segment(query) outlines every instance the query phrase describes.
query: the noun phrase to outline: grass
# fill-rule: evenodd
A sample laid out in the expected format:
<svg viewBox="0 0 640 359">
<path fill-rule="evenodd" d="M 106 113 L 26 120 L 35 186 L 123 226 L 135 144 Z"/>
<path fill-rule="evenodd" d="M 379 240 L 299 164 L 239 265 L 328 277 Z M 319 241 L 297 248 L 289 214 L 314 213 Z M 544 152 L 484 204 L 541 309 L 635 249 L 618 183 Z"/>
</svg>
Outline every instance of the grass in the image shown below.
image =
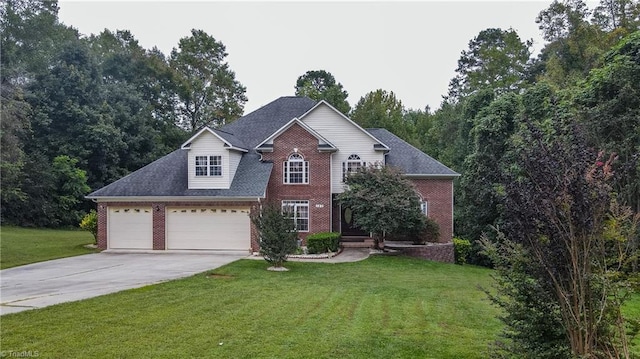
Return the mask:
<svg viewBox="0 0 640 359">
<path fill-rule="evenodd" d="M 260 358 L 485 358 L 487 347 L 496 337 L 502 326 L 496 318 L 498 310 L 491 306 L 478 286 L 490 287 L 490 270 L 471 266 L 459 266 L 401 257 L 374 257 L 361 262 L 337 264 L 291 262 L 286 265 L 292 271 L 284 273 L 268 272 L 264 261 L 241 260 L 216 270 L 214 275 L 203 273 L 184 279 L 56 306 L 3 316 L 0 334 L 2 350 L 37 351 L 42 358 L 76 357 L 165 358 L 183 357 Z"/>
<path fill-rule="evenodd" d="M 84 245 L 93 243 L 93 237 L 88 231 L 73 230 L 32 229 L 7 226 L 0 227 L 0 269 L 4 269 L 31 263 L 96 252 L 95 250 L 84 248 Z"/>
</svg>

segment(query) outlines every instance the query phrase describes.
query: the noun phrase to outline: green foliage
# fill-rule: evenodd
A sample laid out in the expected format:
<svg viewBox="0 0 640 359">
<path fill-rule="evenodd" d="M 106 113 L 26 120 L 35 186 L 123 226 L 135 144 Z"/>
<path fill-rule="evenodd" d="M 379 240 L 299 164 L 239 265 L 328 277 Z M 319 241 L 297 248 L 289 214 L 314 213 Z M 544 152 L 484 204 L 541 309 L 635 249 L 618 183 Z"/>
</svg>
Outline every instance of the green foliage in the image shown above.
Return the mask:
<svg viewBox="0 0 640 359">
<path fill-rule="evenodd" d="M 481 89 L 488 88 L 499 94 L 518 90 L 524 77 L 525 69 L 530 56 L 531 40 L 523 43 L 514 29 L 504 30 L 496 28 L 490 28 L 482 31 L 469 43 L 469 49 L 462 52 L 456 71 L 457 75 L 451 81 L 449 85 L 449 98 L 454 101 Z"/>
<path fill-rule="evenodd" d="M 471 250 L 471 242 L 465 239 L 459 238 L 453 238 L 454 252 L 455 260 L 456 264 L 462 265 L 467 263 L 467 258 Z"/>
<path fill-rule="evenodd" d="M 252 221 L 256 228 L 259 234 L 260 248 L 260 253 L 266 261 L 277 267 L 282 267 L 288 255 L 294 253 L 297 247 L 298 232 L 295 228 L 294 220 L 286 213 L 282 213 L 282 209 L 275 204 L 266 204 L 258 211 L 252 212 Z"/>
<path fill-rule="evenodd" d="M 613 157 L 606 158 L 590 149 L 581 130 L 570 117 L 554 118 L 551 132 L 529 123 L 521 128 L 519 135 L 527 145 L 515 149 L 514 165 L 505 181 L 507 198 L 504 229 L 507 237 L 516 243 L 516 247 L 499 237 L 496 241 L 497 251 L 509 251 L 515 262 L 493 257 L 494 265 L 500 266 L 506 263 L 500 279 L 504 282 L 503 297 L 494 301 L 516 319 L 537 315 L 522 307 L 535 300 L 534 310 L 544 310 L 543 305 L 553 304 L 555 310 L 545 310 L 546 316 L 557 312 L 556 319 L 546 321 L 551 324 L 560 322 L 564 331 L 564 344 L 574 356 L 618 357 L 619 353 L 627 352 L 629 347 L 621 307 L 628 296 L 629 280 L 622 269 L 634 255 L 637 222 L 640 216 L 625 215 L 612 200 L 613 194 L 611 186 Z M 515 348 L 535 347 L 540 343 L 530 341 L 545 337 L 554 329 L 543 325 L 536 334 L 531 327 L 525 328 L 507 316 L 507 330 L 514 332 Z M 610 217 L 628 221 L 626 226 L 606 227 Z M 531 286 L 513 282 L 527 279 Z M 614 228 L 621 232 L 614 236 L 609 232 Z"/>
<path fill-rule="evenodd" d="M 96 210 L 92 210 L 83 217 L 79 225 L 80 228 L 84 230 L 89 231 L 92 235 L 94 239 L 94 244 L 97 244 L 98 224 L 98 218 Z"/>
<path fill-rule="evenodd" d="M 356 225 L 366 231 L 374 233 L 374 239 L 377 243 L 380 238 L 384 239 L 386 233 L 419 233 L 425 227 L 425 217 L 420 209 L 420 197 L 411 183 L 400 172 L 384 166 L 370 166 L 350 175 L 344 180 L 349 188 L 337 197 L 342 205 L 352 209 L 354 213 L 354 221 Z"/>
<path fill-rule="evenodd" d="M 425 224 L 421 231 L 414 235 L 412 237 L 413 244 L 420 245 L 427 243 L 438 243 L 440 236 L 440 229 L 438 223 L 434 220 L 428 217 L 424 221 Z"/>
<path fill-rule="evenodd" d="M 191 35 L 180 39 L 178 47 L 172 50 L 169 62 L 172 69 L 174 69 L 178 77 L 178 89 L 177 94 L 180 100 L 177 109 L 180 126 L 192 132 L 204 126 L 214 127 L 223 125 L 236 119 L 242 115 L 243 107 L 247 100 L 245 95 L 246 89 L 235 78 L 235 74 L 224 60 L 227 55 L 225 45 L 201 30 L 191 29 Z"/>
<path fill-rule="evenodd" d="M 337 252 L 339 248 L 339 244 L 341 236 L 340 233 L 334 232 L 322 232 L 311 234 L 306 238 L 308 253 L 316 253 Z"/>
<path fill-rule="evenodd" d="M 530 358 L 557 359 L 571 358 L 571 352 L 564 329 L 559 305 L 551 293 L 547 292 L 535 274 L 541 270 L 540 265 L 534 258 L 532 254 L 521 245 L 507 239 L 503 233 L 499 232 L 492 238 L 486 235 L 481 240 L 485 255 L 492 261 L 495 270 L 494 279 L 494 291 L 485 291 L 493 303 L 502 309 L 503 314 L 500 318 L 506 326 L 501 335 L 492 348 L 491 357 L 504 359 L 517 357 Z"/>
<path fill-rule="evenodd" d="M 367 94 L 360 99 L 356 105 L 351 115 L 352 120 L 364 128 L 384 128 L 402 138 L 412 142 L 410 138 L 414 131 L 412 122 L 408 121 L 405 122 L 404 113 L 404 108 L 401 101 L 395 95 L 392 91 L 390 92 L 380 89 Z"/>
<path fill-rule="evenodd" d="M 351 109 L 349 103 L 347 102 L 348 92 L 344 90 L 342 84 L 337 82 L 332 74 L 324 70 L 311 70 L 300 76 L 296 81 L 295 92 L 295 96 L 305 96 L 318 101 L 325 100 L 334 107 L 345 115 L 348 115 Z"/>
<path fill-rule="evenodd" d="M 616 181 L 614 187 L 618 193 L 620 199 L 633 208 L 636 212 L 640 212 L 640 58 L 640 30 L 625 38 L 605 56 L 606 63 L 603 67 L 592 70 L 586 80 L 580 84 L 575 100 L 575 104 L 578 109 L 581 121 L 585 126 L 588 132 L 588 140 L 590 144 L 599 149 L 612 153 L 616 153 L 618 160 L 615 164 Z"/>
</svg>

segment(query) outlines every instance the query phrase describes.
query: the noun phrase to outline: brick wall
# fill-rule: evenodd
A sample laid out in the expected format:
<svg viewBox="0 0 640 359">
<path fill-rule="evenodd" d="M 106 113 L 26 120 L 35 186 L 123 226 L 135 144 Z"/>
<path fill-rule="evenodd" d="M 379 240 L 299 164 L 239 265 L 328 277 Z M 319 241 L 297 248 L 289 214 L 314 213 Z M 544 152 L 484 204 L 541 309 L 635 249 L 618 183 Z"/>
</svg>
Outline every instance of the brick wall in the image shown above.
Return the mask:
<svg viewBox="0 0 640 359">
<path fill-rule="evenodd" d="M 440 229 L 440 237 L 439 242 L 444 243 L 451 242 L 453 235 L 453 181 L 450 179 L 411 179 L 420 194 L 428 203 L 428 216 L 438 224 Z"/>
<path fill-rule="evenodd" d="M 300 237 L 304 239 L 310 233 L 332 231 L 331 221 L 332 204 L 331 199 L 331 153 L 318 151 L 318 140 L 298 124 L 294 124 L 274 140 L 274 152 L 267 152 L 263 154 L 263 160 L 272 161 L 274 164 L 267 190 L 267 201 L 273 201 L 280 205 L 282 200 L 308 200 L 310 213 L 309 232 L 300 232 Z M 309 184 L 283 184 L 283 164 L 295 150 L 309 162 Z"/>
<path fill-rule="evenodd" d="M 107 205 L 103 203 L 99 203 L 97 206 L 98 231 L 97 234 L 97 247 L 102 250 L 107 249 Z"/>
<path fill-rule="evenodd" d="M 109 207 L 130 207 L 151 206 L 153 214 L 153 250 L 164 250 L 166 247 L 166 207 L 212 206 L 241 207 L 251 207 L 251 211 L 257 210 L 258 202 L 238 201 L 214 201 L 202 202 L 198 201 L 186 202 L 178 202 L 173 201 L 169 202 L 99 202 L 98 207 L 98 248 L 103 249 L 107 249 L 107 219 Z M 251 250 L 256 251 L 259 249 L 257 232 L 251 223 Z"/>
</svg>

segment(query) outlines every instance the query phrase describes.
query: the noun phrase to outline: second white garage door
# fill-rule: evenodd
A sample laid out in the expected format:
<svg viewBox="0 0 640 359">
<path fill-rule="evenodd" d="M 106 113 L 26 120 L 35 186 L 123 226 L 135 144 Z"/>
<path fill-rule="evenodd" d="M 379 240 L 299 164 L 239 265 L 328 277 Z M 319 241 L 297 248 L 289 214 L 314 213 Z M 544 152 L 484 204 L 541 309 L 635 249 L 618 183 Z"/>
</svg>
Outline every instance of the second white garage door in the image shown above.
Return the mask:
<svg viewBox="0 0 640 359">
<path fill-rule="evenodd" d="M 167 208 L 166 225 L 167 249 L 192 249 L 215 250 L 248 250 L 250 246 L 250 225 L 249 208 L 209 207 L 201 207 L 179 208 Z"/>
</svg>

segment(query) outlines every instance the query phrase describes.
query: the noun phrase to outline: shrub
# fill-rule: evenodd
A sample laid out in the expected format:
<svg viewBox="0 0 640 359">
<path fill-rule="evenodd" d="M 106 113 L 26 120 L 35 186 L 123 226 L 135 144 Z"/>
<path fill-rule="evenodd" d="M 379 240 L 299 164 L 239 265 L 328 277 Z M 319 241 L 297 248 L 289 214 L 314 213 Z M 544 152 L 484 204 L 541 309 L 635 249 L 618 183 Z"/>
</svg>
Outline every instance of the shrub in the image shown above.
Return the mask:
<svg viewBox="0 0 640 359">
<path fill-rule="evenodd" d="M 438 223 L 434 221 L 434 220 L 430 218 L 426 218 L 424 228 L 420 232 L 418 236 L 414 237 L 413 242 L 415 244 L 424 244 L 428 242 L 438 242 L 440 236 L 439 227 Z"/>
<path fill-rule="evenodd" d="M 90 212 L 83 217 L 80 223 L 80 228 L 88 231 L 93 235 L 94 239 L 94 244 L 97 244 L 97 238 L 98 226 L 97 213 L 95 210 L 91 210 Z"/>
<path fill-rule="evenodd" d="M 286 214 L 283 214 L 280 207 L 275 204 L 266 204 L 260 211 L 252 213 L 252 220 L 258 230 L 260 237 L 260 253 L 266 261 L 270 263 L 275 267 L 281 267 L 286 260 L 287 255 L 294 253 L 297 247 L 297 241 L 298 233 L 295 229 L 295 224 L 293 219 Z"/>
<path fill-rule="evenodd" d="M 467 257 L 471 250 L 471 244 L 469 240 L 458 238 L 453 238 L 454 249 L 455 263 L 461 265 L 466 263 Z"/>
<path fill-rule="evenodd" d="M 318 233 L 310 234 L 307 238 L 307 247 L 308 253 L 316 253 L 337 252 L 339 245 L 339 241 L 341 237 L 340 233 L 334 232 L 322 232 Z"/>
</svg>

